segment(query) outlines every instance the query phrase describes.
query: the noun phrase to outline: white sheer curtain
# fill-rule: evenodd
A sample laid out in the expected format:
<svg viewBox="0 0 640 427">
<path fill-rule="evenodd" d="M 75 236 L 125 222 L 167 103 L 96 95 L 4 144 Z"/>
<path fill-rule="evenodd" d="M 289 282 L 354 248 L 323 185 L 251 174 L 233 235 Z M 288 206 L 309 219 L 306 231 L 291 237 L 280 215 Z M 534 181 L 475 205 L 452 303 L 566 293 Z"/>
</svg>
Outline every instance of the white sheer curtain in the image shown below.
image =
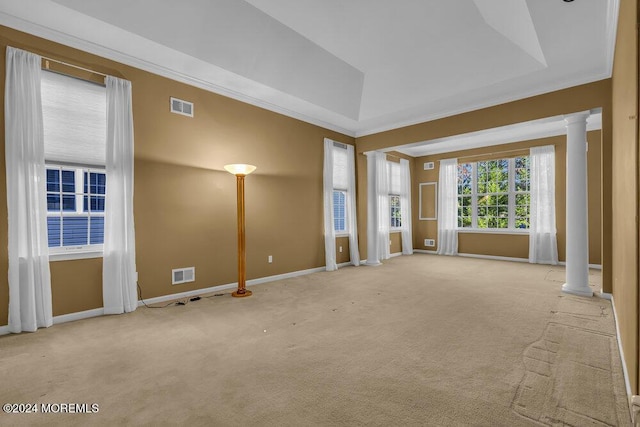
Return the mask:
<svg viewBox="0 0 640 427">
<path fill-rule="evenodd" d="M 376 266 L 381 264 L 378 255 L 379 251 L 378 248 L 379 244 L 377 232 L 378 228 L 378 210 L 377 205 L 378 197 L 377 186 L 378 182 L 377 177 L 377 156 L 376 152 L 366 152 L 367 162 L 367 253 L 366 266 Z"/>
<path fill-rule="evenodd" d="M 134 141 L 131 90 L 131 82 L 109 76 L 106 78 L 107 96 L 107 120 L 106 165 L 107 183 L 105 205 L 104 247 L 103 266 L 103 301 L 105 314 L 118 314 L 135 310 L 137 305 L 137 283 L 135 257 L 135 242 L 133 208 L 133 163 Z"/>
<path fill-rule="evenodd" d="M 349 239 L 350 255 L 350 263 L 357 267 L 360 263 L 357 235 L 357 226 L 355 192 L 355 159 L 354 148 L 350 145 L 337 143 L 329 139 L 324 139 L 324 173 L 323 177 L 324 211 L 325 248 L 326 270 L 332 271 L 337 269 L 335 247 L 335 236 L 333 191 L 337 189 L 346 191 L 345 205 L 346 217 L 346 227 Z"/>
<path fill-rule="evenodd" d="M 457 186 L 458 174 L 457 159 L 446 159 L 440 161 L 438 199 L 438 232 L 437 253 L 441 255 L 456 255 L 458 251 L 457 226 L 458 203 L 457 196 Z"/>
<path fill-rule="evenodd" d="M 323 179 L 324 219 L 325 255 L 325 259 L 326 271 L 332 271 L 337 270 L 335 244 L 335 235 L 333 207 L 334 173 L 334 142 L 329 139 L 324 139 L 324 156 Z"/>
<path fill-rule="evenodd" d="M 357 223 L 356 200 L 355 167 L 355 156 L 354 147 L 350 145 L 347 145 L 347 163 L 348 167 L 347 186 L 347 195 L 346 202 L 347 218 L 349 234 L 350 260 L 352 265 L 356 266 L 360 266 L 360 258 L 358 244 Z"/>
<path fill-rule="evenodd" d="M 375 178 L 376 182 L 377 216 L 378 221 L 376 229 L 376 236 L 378 243 L 378 259 L 382 260 L 390 258 L 389 241 L 390 219 L 389 192 L 389 171 L 387 165 L 387 157 L 385 153 L 381 152 L 375 152 L 376 174 Z"/>
<path fill-rule="evenodd" d="M 412 229 L 411 191 L 411 178 L 409 165 L 409 161 L 405 159 L 400 159 L 400 199 L 401 221 L 402 249 L 403 256 L 413 254 Z"/>
<path fill-rule="evenodd" d="M 530 152 L 530 172 L 531 176 L 530 187 L 530 219 L 529 242 L 529 263 L 558 264 L 555 210 L 555 153 L 554 146 L 545 146 L 543 147 L 531 147 Z"/>
<path fill-rule="evenodd" d="M 5 113 L 5 142 L 8 224 L 9 298 L 9 311 L 8 326 L 10 332 L 35 331 L 40 327 L 52 326 L 52 306 L 46 218 L 47 212 L 45 181 L 44 144 L 40 83 L 41 75 L 41 56 L 7 46 L 6 59 Z"/>
</svg>

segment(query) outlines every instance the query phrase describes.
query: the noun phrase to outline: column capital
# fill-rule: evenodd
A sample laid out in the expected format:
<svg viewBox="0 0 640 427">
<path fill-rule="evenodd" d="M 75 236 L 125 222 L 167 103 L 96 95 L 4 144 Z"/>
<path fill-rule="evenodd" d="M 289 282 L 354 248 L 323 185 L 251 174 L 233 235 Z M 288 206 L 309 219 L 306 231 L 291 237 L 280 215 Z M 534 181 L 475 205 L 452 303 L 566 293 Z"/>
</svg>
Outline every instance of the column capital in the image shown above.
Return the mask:
<svg viewBox="0 0 640 427">
<path fill-rule="evenodd" d="M 564 119 L 567 126 L 574 123 L 585 122 L 591 114 L 592 113 L 589 110 L 570 114 L 564 115 Z"/>
</svg>

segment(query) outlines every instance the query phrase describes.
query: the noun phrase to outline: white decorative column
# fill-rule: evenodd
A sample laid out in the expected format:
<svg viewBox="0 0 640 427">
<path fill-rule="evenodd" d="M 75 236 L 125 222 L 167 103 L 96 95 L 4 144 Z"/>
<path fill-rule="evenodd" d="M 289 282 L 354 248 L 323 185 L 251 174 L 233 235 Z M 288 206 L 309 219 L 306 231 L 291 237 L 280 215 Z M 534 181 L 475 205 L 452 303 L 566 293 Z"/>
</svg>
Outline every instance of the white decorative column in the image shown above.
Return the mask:
<svg viewBox="0 0 640 427">
<path fill-rule="evenodd" d="M 376 159 L 375 152 L 368 152 L 364 154 L 367 156 L 367 255 L 366 266 L 376 266 L 381 265 L 378 255 L 379 253 L 378 224 L 377 193 L 377 178 Z"/>
<path fill-rule="evenodd" d="M 565 116 L 567 132 L 566 163 L 566 282 L 562 287 L 563 292 L 584 296 L 593 296 L 593 292 L 589 286 L 588 247 L 588 242 L 587 167 L 586 121 L 590 114 L 589 110 Z"/>
</svg>

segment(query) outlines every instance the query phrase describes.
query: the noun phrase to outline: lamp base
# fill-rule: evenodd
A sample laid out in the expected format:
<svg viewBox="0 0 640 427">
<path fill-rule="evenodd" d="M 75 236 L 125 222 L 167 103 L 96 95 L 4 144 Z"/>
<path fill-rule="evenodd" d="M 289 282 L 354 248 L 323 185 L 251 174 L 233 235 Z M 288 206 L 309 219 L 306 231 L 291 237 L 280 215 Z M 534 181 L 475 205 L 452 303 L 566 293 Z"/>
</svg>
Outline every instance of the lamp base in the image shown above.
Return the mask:
<svg viewBox="0 0 640 427">
<path fill-rule="evenodd" d="M 237 290 L 239 291 L 235 291 L 232 293 L 232 297 L 247 297 L 252 295 L 252 292 L 249 290 Z"/>
</svg>

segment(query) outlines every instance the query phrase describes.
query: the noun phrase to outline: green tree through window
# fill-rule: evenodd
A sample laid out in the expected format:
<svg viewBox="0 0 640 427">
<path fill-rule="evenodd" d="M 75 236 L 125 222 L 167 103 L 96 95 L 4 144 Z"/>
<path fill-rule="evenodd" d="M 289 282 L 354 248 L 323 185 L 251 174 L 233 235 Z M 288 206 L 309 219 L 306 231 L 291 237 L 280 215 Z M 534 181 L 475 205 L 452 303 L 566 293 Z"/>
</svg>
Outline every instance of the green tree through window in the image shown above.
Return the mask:
<svg viewBox="0 0 640 427">
<path fill-rule="evenodd" d="M 525 156 L 515 158 L 481 161 L 473 163 L 458 164 L 458 228 L 493 229 L 529 229 L 530 179 L 529 157 Z"/>
</svg>

